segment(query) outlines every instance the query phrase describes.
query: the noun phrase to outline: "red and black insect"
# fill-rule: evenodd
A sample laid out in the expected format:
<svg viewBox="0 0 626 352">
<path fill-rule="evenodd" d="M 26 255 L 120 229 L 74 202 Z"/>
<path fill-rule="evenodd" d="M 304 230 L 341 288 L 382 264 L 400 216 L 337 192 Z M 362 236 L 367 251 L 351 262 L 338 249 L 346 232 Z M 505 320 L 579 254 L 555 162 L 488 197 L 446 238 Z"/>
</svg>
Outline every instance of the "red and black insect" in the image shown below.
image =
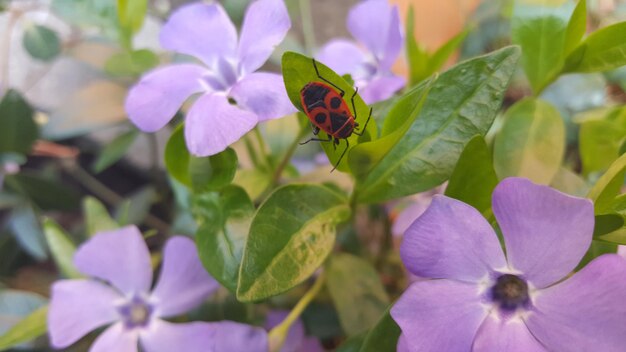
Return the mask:
<svg viewBox="0 0 626 352">
<path fill-rule="evenodd" d="M 333 142 L 335 148 L 343 138 L 346 142 L 346 147 L 331 172 L 336 169 L 349 148 L 349 143 L 347 139 L 354 133 L 360 137 L 364 132 L 358 132 L 359 125 L 356 121 L 357 115 L 354 99 L 358 91 L 358 86 L 350 100 L 353 108 L 354 116 L 350 111 L 346 102 L 343 98 L 345 93 L 343 90 L 333 83 L 320 75 L 315 59 L 312 60 L 317 76 L 326 83 L 317 81 L 306 84 L 300 91 L 301 101 L 305 113 L 311 122 L 313 129 L 313 134 L 317 136 L 321 129 L 328 135 L 328 139 L 312 138 L 300 144 L 302 145 L 311 141 L 328 142 Z M 371 108 L 363 129 L 365 130 L 372 114 Z"/>
</svg>

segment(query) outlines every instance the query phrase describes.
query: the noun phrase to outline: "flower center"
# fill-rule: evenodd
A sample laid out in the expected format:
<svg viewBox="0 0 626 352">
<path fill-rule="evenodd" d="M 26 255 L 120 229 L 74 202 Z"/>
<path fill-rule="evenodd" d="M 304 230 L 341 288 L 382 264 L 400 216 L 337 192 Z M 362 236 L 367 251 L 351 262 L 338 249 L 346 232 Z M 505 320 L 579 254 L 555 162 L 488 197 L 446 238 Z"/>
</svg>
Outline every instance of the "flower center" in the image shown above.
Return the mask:
<svg viewBox="0 0 626 352">
<path fill-rule="evenodd" d="M 528 284 L 518 276 L 510 274 L 503 274 L 497 278 L 495 285 L 492 287 L 491 292 L 492 298 L 503 310 L 514 310 L 529 303 Z"/>
<path fill-rule="evenodd" d="M 137 295 L 135 295 L 128 301 L 118 307 L 118 311 L 121 316 L 122 320 L 127 328 L 144 327 L 149 323 L 152 314 L 155 308 L 143 298 Z"/>
</svg>

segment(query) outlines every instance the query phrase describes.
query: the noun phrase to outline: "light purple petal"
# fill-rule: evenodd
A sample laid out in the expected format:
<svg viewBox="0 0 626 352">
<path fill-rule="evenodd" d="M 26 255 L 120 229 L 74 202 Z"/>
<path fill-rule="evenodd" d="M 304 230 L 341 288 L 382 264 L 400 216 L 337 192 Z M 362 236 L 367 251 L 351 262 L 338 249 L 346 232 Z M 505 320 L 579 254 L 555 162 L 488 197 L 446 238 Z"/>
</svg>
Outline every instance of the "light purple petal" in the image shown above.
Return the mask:
<svg viewBox="0 0 626 352">
<path fill-rule="evenodd" d="M 53 284 L 51 290 L 51 298 L 48 315 L 48 330 L 52 346 L 56 348 L 63 348 L 72 344 L 91 331 L 99 327 L 112 322 L 119 318 L 115 308 L 115 301 L 122 298 L 115 290 L 99 282 L 88 280 L 62 280 Z"/>
<path fill-rule="evenodd" d="M 404 334 L 401 334 L 399 337 L 397 345 L 397 349 L 396 352 L 411 352 L 411 350 L 407 341 L 407 339 Z"/>
<path fill-rule="evenodd" d="M 291 25 L 289 16 L 283 0 L 259 0 L 252 3 L 247 9 L 243 23 L 240 39 L 238 51 L 241 73 L 246 74 L 256 71 L 267 60 L 274 49 L 284 38 Z"/>
<path fill-rule="evenodd" d="M 349 13 L 347 21 L 347 26 L 352 36 L 365 45 L 369 50 L 377 59 L 379 63 L 384 63 L 387 69 L 393 62 L 399 53 L 401 42 L 401 36 L 398 40 L 399 32 L 399 18 L 397 6 L 392 8 L 385 0 L 368 0 L 360 3 L 352 8 Z"/>
<path fill-rule="evenodd" d="M 478 285 L 443 279 L 418 282 L 411 285 L 402 295 L 392 308 L 390 314 L 402 330 L 411 351 L 470 351 L 476 332 L 487 314 L 486 309 L 481 306 L 481 299 Z"/>
<path fill-rule="evenodd" d="M 200 156 L 207 156 L 216 154 L 224 150 L 230 145 L 238 140 L 255 126 L 258 122 L 258 118 L 256 114 L 240 109 L 236 106 L 230 105 L 226 97 L 214 94 L 205 94 L 196 101 L 187 114 L 184 132 L 187 146 L 189 150 L 193 155 Z"/>
<path fill-rule="evenodd" d="M 266 331 L 264 329 L 244 324 L 227 321 L 222 321 L 218 323 L 214 323 L 217 327 L 216 339 L 215 344 L 217 352 L 238 352 L 242 351 L 251 352 L 268 352 L 268 339 Z"/>
<path fill-rule="evenodd" d="M 260 121 L 279 118 L 297 111 L 291 102 L 287 95 L 282 76 L 277 74 L 259 72 L 248 75 L 235 85 L 230 92 L 230 96 L 235 99 L 238 105 L 246 110 L 254 112 L 258 117 Z"/>
<path fill-rule="evenodd" d="M 205 90 L 200 82 L 202 75 L 207 72 L 203 67 L 191 64 L 182 64 L 162 67 L 152 71 L 146 75 L 130 89 L 126 99 L 125 108 L 131 121 L 140 129 L 145 132 L 154 132 L 164 127 L 173 117 L 184 102 L 193 94 Z"/>
<path fill-rule="evenodd" d="M 291 325 L 283 345 L 279 352 L 298 352 L 302 350 L 305 337 L 305 330 L 302 322 L 299 318 Z M 282 322 L 288 316 L 288 311 L 271 311 L 266 317 L 265 329 L 270 330 Z"/>
<path fill-rule="evenodd" d="M 597 258 L 569 279 L 552 287 L 539 291 L 533 302 L 536 309 L 526 320 L 527 325 L 533 335 L 550 351 L 596 351 L 611 352 L 624 351 L 626 344 L 626 306 L 623 301 L 626 296 L 626 260 L 615 254 L 607 254 Z"/>
<path fill-rule="evenodd" d="M 220 4 L 216 2 L 208 3 L 199 2 L 182 7 L 174 12 L 163 26 L 160 35 L 160 41 L 163 48 L 197 57 L 211 67 L 216 64 L 216 60 L 220 57 L 235 59 L 237 42 L 237 33 L 234 25 Z"/>
<path fill-rule="evenodd" d="M 156 300 L 157 309 L 155 313 L 162 317 L 174 316 L 188 311 L 198 306 L 213 292 L 219 287 L 217 281 L 208 274 L 199 260 L 195 244 L 191 239 L 181 236 L 177 236 L 170 239 L 165 246 L 164 253 L 164 260 L 159 280 L 152 294 L 152 298 Z"/>
<path fill-rule="evenodd" d="M 89 351 L 92 352 L 109 352 L 113 351 L 118 352 L 134 352 L 138 351 L 138 334 L 137 330 L 131 331 L 125 329 L 124 325 L 120 322 L 113 325 L 104 331 L 94 342 Z"/>
<path fill-rule="evenodd" d="M 427 201 L 417 200 L 413 202 L 400 212 L 394 221 L 391 229 L 391 233 L 395 236 L 402 236 L 413 222 L 420 216 L 421 216 L 428 207 L 430 203 L 430 199 Z"/>
<path fill-rule="evenodd" d="M 495 269 L 507 267 L 504 256 L 495 233 L 489 224 L 476 209 L 462 202 L 445 196 L 435 195 L 428 209 L 409 228 L 405 233 L 400 250 L 402 260 L 409 271 L 418 276 L 434 278 L 446 278 L 472 282 L 477 282 Z"/>
<path fill-rule="evenodd" d="M 320 49 L 316 57 L 316 59 L 336 72 L 341 75 L 350 73 L 353 74 L 365 63 L 366 57 L 361 48 L 351 41 L 343 39 L 335 39 L 330 41 Z"/>
<path fill-rule="evenodd" d="M 302 348 L 296 352 L 325 352 L 326 350 L 318 339 L 314 337 L 305 337 L 304 342 L 303 340 Z"/>
<path fill-rule="evenodd" d="M 149 251 L 137 226 L 127 226 L 116 230 L 101 232 L 79 247 L 74 258 L 74 263 L 78 270 L 84 274 L 107 281 L 124 293 L 129 295 L 133 293 L 145 293 L 149 292 L 152 280 L 152 271 Z"/>
<path fill-rule="evenodd" d="M 472 351 L 475 352 L 500 352 L 504 351 L 511 352 L 545 352 L 547 351 L 540 343 L 530 332 L 522 320 L 518 318 L 504 320 L 500 319 L 496 316 L 491 316 L 486 318 L 476 335 Z"/>
<path fill-rule="evenodd" d="M 404 87 L 407 81 L 403 77 L 395 76 L 382 76 L 375 78 L 360 89 L 359 93 L 364 101 L 368 104 L 372 104 L 390 98 L 395 93 Z"/>
<path fill-rule="evenodd" d="M 567 195 L 545 186 L 537 185 L 528 180 L 520 178 L 507 178 L 499 183 L 493 193 L 493 211 L 500 227 L 505 241 L 508 261 L 513 268 L 522 272 L 526 279 L 538 288 L 546 287 L 562 278 L 573 270 L 589 247 L 591 242 L 594 224 L 593 204 L 588 200 Z"/>
</svg>

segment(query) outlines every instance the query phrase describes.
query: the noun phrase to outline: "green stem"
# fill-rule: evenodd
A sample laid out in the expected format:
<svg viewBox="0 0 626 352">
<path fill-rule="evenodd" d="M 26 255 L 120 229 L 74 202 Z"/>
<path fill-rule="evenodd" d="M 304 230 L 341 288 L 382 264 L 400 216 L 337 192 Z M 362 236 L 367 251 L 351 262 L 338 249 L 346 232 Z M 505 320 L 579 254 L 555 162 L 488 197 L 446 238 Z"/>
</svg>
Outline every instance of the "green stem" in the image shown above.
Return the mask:
<svg viewBox="0 0 626 352">
<path fill-rule="evenodd" d="M 276 185 L 279 183 L 282 173 L 289 163 L 299 144 L 299 142 L 306 132 L 308 130 L 303 126 L 300 130 L 297 136 L 287 150 L 283 158 L 276 168 L 272 180 L 272 185 Z"/>
<path fill-rule="evenodd" d="M 260 151 L 264 161 L 268 168 L 268 170 L 272 170 L 272 167 L 268 152 L 268 149 L 264 139 L 257 125 L 254 129 L 254 134 L 257 140 L 259 147 Z"/>
<path fill-rule="evenodd" d="M 269 338 L 270 352 L 278 352 L 284 343 L 288 332 L 292 325 L 321 290 L 325 281 L 325 273 L 321 272 L 313 285 L 298 302 L 283 321 L 269 332 Z"/>
<path fill-rule="evenodd" d="M 312 55 L 315 50 L 316 42 L 312 19 L 310 1 L 308 0 L 299 0 L 300 16 L 301 17 L 302 29 L 304 37 L 304 43 L 307 54 Z"/>
</svg>

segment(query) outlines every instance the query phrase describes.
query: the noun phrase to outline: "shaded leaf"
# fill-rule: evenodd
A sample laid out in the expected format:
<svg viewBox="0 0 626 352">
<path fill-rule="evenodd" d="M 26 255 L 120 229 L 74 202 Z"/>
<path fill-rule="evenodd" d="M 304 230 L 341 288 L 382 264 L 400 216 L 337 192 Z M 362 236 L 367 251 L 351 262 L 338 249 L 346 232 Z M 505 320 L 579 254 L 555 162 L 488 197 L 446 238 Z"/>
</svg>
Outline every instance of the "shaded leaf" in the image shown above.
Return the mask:
<svg viewBox="0 0 626 352">
<path fill-rule="evenodd" d="M 47 312 L 46 299 L 36 294 L 30 292 L 14 290 L 0 290 L 0 350 L 3 350 L 14 347 L 26 348 L 41 347 L 29 342 L 42 335 L 46 332 L 46 316 Z"/>
<path fill-rule="evenodd" d="M 620 192 L 623 184 L 626 171 L 626 154 L 624 154 L 613 163 L 594 185 L 589 192 L 587 197 L 594 201 L 594 210 L 596 215 L 601 214 L 609 214 L 614 211 L 613 207 L 615 199 Z"/>
<path fill-rule="evenodd" d="M 366 337 L 360 352 L 395 351 L 401 331 L 399 327 L 395 322 L 389 313 L 389 308 L 379 320 L 375 327 L 372 328 Z"/>
<path fill-rule="evenodd" d="M 124 156 L 139 134 L 138 130 L 133 129 L 116 137 L 103 148 L 98 157 L 93 164 L 92 168 L 95 173 L 99 173 L 106 169 L 118 161 Z"/>
<path fill-rule="evenodd" d="M 9 187 L 26 196 L 43 210 L 73 210 L 78 208 L 79 200 L 79 196 L 76 191 L 53 179 L 45 177 L 33 172 L 22 171 L 21 173 L 13 175 L 6 175 L 5 181 Z"/>
<path fill-rule="evenodd" d="M 87 195 L 82 202 L 82 207 L 84 219 L 85 219 L 86 231 L 87 236 L 93 236 L 99 232 L 113 230 L 119 228 L 120 226 L 110 215 L 107 209 L 100 201 L 95 198 Z"/>
<path fill-rule="evenodd" d="M 43 230 L 53 258 L 60 272 L 67 278 L 78 278 L 82 276 L 73 264 L 73 256 L 76 249 L 76 245 L 72 241 L 67 233 L 56 222 L 51 219 L 45 219 L 43 225 Z"/>
<path fill-rule="evenodd" d="M 47 259 L 48 257 L 46 242 L 40 225 L 34 210 L 30 205 L 22 205 L 13 209 L 8 220 L 8 225 L 17 241 L 26 252 L 36 259 L 41 261 Z"/>
<path fill-rule="evenodd" d="M 19 92 L 9 89 L 0 102 L 0 153 L 12 152 L 22 154 L 27 154 L 30 152 L 32 145 L 38 137 L 38 128 L 33 119 L 34 112 L 30 105 L 26 102 Z"/>
<path fill-rule="evenodd" d="M 30 25 L 25 29 L 22 43 L 27 52 L 34 58 L 45 61 L 49 61 L 57 57 L 61 51 L 61 44 L 58 36 L 55 31 L 45 26 L 39 25 Z"/>
</svg>

